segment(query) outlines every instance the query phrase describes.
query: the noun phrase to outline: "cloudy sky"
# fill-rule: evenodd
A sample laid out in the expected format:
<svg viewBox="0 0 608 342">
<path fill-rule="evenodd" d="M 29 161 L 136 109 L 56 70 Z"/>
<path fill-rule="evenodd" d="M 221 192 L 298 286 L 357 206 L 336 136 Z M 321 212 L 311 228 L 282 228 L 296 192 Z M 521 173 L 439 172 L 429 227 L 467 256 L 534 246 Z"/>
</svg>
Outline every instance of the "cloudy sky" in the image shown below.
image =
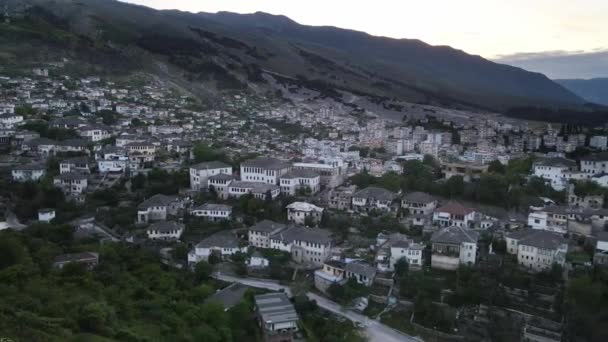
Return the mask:
<svg viewBox="0 0 608 342">
<path fill-rule="evenodd" d="M 557 57 L 561 58 L 565 55 L 592 54 L 581 59 L 568 59 L 574 63 L 587 61 L 601 51 L 608 51 L 608 0 L 372 0 L 309 0 L 305 1 L 283 0 L 122 0 L 161 9 L 177 9 L 194 12 L 206 12 L 229 11 L 241 13 L 260 11 L 287 16 L 302 24 L 313 25 L 328 25 L 364 31 L 371 34 L 399 38 L 417 38 L 434 45 L 449 45 L 472 54 L 478 54 L 484 57 L 501 61 L 518 61 L 511 64 L 520 65 L 522 60 Z M 594 68 L 583 73 L 581 67 L 575 67 L 572 71 L 558 72 L 554 66 L 543 67 L 543 63 L 533 63 L 535 69 L 552 77 L 574 76 L 581 77 L 608 76 L 608 65 L 604 64 L 604 71 Z M 596 75 L 602 72 L 606 75 Z"/>
</svg>

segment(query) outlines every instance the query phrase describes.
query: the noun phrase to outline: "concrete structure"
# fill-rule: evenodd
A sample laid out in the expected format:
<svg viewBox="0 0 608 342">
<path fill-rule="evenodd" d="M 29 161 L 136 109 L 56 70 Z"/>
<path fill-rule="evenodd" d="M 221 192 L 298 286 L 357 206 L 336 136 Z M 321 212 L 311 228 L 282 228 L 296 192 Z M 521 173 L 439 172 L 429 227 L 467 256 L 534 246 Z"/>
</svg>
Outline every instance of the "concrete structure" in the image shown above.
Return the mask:
<svg viewBox="0 0 608 342">
<path fill-rule="evenodd" d="M 431 238 L 432 248 L 431 267 L 439 269 L 450 270 L 456 270 L 461 265 L 472 265 L 476 263 L 477 253 L 477 243 L 479 239 L 479 234 L 475 231 L 463 227 L 451 226 L 440 230 L 434 233 Z"/>
<path fill-rule="evenodd" d="M 315 287 L 323 293 L 327 293 L 327 289 L 333 284 L 343 285 L 346 281 L 345 276 L 345 264 L 343 261 L 335 260 L 327 260 L 322 266 L 322 268 L 315 271 Z"/>
<path fill-rule="evenodd" d="M 56 213 L 55 209 L 49 208 L 44 208 L 46 209 L 42 209 L 38 210 L 38 221 L 43 222 L 49 223 L 50 222 L 56 217 Z"/>
<path fill-rule="evenodd" d="M 344 168 L 339 165 L 335 165 L 323 163 L 294 163 L 293 168 L 297 170 L 306 170 L 314 172 L 320 175 L 320 184 L 325 187 L 330 188 L 334 188 L 339 186 L 343 183 L 346 176 Z"/>
<path fill-rule="evenodd" d="M 213 176 L 208 177 L 207 184 L 208 189 L 212 189 L 217 193 L 218 197 L 222 199 L 226 199 L 229 197 L 228 188 L 231 182 L 238 179 L 234 175 L 230 174 L 218 174 Z"/>
<path fill-rule="evenodd" d="M 98 168 L 99 173 L 103 174 L 106 173 L 124 173 L 127 169 L 129 165 L 129 158 L 128 154 L 126 150 L 122 148 L 111 146 L 113 147 L 106 147 L 96 154 L 96 157 Z"/>
<path fill-rule="evenodd" d="M 237 253 L 247 253 L 247 244 L 240 240 L 233 231 L 221 231 L 204 239 L 197 244 L 195 246 L 188 255 L 188 262 L 190 265 L 195 264 L 201 261 L 207 261 L 210 255 L 214 254 L 221 258 L 225 258 Z"/>
<path fill-rule="evenodd" d="M 247 194 L 252 194 L 256 198 L 263 200 L 265 200 L 269 192 L 273 200 L 280 195 L 280 187 L 274 184 L 257 182 L 245 181 L 232 181 L 227 185 L 228 191 L 228 197 L 240 197 Z"/>
<path fill-rule="evenodd" d="M 281 193 L 292 196 L 296 196 L 300 190 L 303 191 L 307 194 L 316 194 L 320 189 L 320 176 L 316 172 L 308 170 L 298 169 L 288 172 L 280 177 L 280 184 Z"/>
<path fill-rule="evenodd" d="M 288 216 L 288 220 L 297 224 L 301 225 L 305 225 L 307 219 L 312 222 L 315 226 L 320 223 L 323 213 L 323 208 L 314 205 L 309 203 L 303 202 L 293 202 L 286 207 Z"/>
<path fill-rule="evenodd" d="M 254 225 L 249 228 L 248 235 L 248 240 L 250 245 L 255 247 L 262 248 L 271 248 L 270 237 L 286 229 L 286 225 L 268 220 L 263 220 Z"/>
<path fill-rule="evenodd" d="M 362 262 L 351 262 L 346 264 L 345 269 L 345 275 L 347 279 L 354 279 L 357 283 L 370 287 L 373 283 L 374 279 L 377 272 L 376 268 L 372 266 Z"/>
<path fill-rule="evenodd" d="M 518 262 L 521 265 L 533 271 L 541 271 L 550 269 L 554 263 L 564 267 L 565 262 L 565 258 L 568 248 L 567 242 L 561 234 L 542 230 L 534 230 L 524 229 L 526 230 L 517 231 L 507 235 L 506 240 L 508 253 L 511 254 L 516 251 Z"/>
<path fill-rule="evenodd" d="M 173 196 L 168 196 L 161 194 L 157 194 L 144 201 L 138 206 L 137 221 L 138 223 L 143 224 L 153 221 L 165 221 L 169 215 L 175 215 L 180 207 L 181 206 L 177 198 Z"/>
<path fill-rule="evenodd" d="M 595 175 L 604 174 L 608 174 L 608 152 L 602 152 L 581 157 L 580 162 L 580 166 L 581 172 L 587 177 L 585 178 L 590 178 Z"/>
<path fill-rule="evenodd" d="M 487 173 L 488 165 L 472 163 L 462 162 L 441 162 L 441 167 L 444 174 L 444 178 L 448 179 L 454 176 L 462 176 L 464 181 L 468 182 L 475 179 L 479 179 L 482 174 Z"/>
<path fill-rule="evenodd" d="M 206 189 L 208 186 L 208 179 L 213 176 L 220 175 L 232 175 L 233 170 L 231 166 L 225 163 L 217 161 L 211 161 L 197 164 L 190 167 L 190 182 L 192 190 L 197 190 Z"/>
<path fill-rule="evenodd" d="M 401 207 L 408 210 L 411 215 L 431 215 L 437 206 L 437 200 L 432 196 L 426 193 L 420 192 L 413 192 L 405 195 L 401 202 Z"/>
<path fill-rule="evenodd" d="M 46 167 L 44 164 L 34 163 L 33 164 L 23 165 L 17 166 L 13 168 L 11 172 L 13 181 L 21 182 L 30 181 L 37 181 L 44 177 L 46 173 Z"/>
<path fill-rule="evenodd" d="M 279 185 L 279 179 L 291 170 L 291 165 L 288 163 L 275 158 L 262 157 L 243 162 L 240 166 L 240 172 L 241 180 L 248 182 L 253 182 Z"/>
<path fill-rule="evenodd" d="M 308 263 L 320 266 L 328 259 L 331 253 L 332 241 L 330 232 L 326 230 L 317 228 L 307 228 L 299 226 L 292 226 L 275 234 L 270 237 L 270 248 L 290 252 L 294 261 L 300 263 Z"/>
<path fill-rule="evenodd" d="M 89 174 L 90 172 L 89 162 L 87 157 L 74 157 L 76 158 L 71 158 L 60 161 L 60 174 L 72 172 L 77 172 L 85 174 Z"/>
<path fill-rule="evenodd" d="M 411 240 L 401 240 L 395 242 L 390 245 L 390 270 L 394 270 L 395 265 L 399 260 L 403 258 L 407 261 L 408 265 L 415 267 L 422 267 L 422 253 L 424 248 L 425 247 L 417 243 L 415 243 Z"/>
<path fill-rule="evenodd" d="M 442 227 L 454 226 L 463 227 L 472 227 L 475 219 L 475 212 L 473 209 L 465 207 L 457 202 L 449 202 L 449 203 L 437 209 L 433 213 L 433 223 Z"/>
<path fill-rule="evenodd" d="M 190 214 L 197 217 L 201 217 L 206 218 L 212 221 L 229 220 L 232 214 L 232 207 L 228 205 L 208 203 L 194 208 L 190 212 Z"/>
<path fill-rule="evenodd" d="M 151 224 L 148 228 L 147 226 L 146 232 L 149 239 L 162 240 L 179 240 L 185 229 L 184 224 L 171 221 L 162 221 Z"/>
<path fill-rule="evenodd" d="M 293 306 L 285 293 L 279 292 L 277 293 L 271 293 L 260 295 L 256 295 L 254 298 L 256 315 L 258 319 L 260 327 L 262 328 L 265 342 L 289 342 L 293 340 L 293 335 L 298 329 L 298 316 Z"/>
<path fill-rule="evenodd" d="M 573 171 L 574 173 L 577 167 L 575 162 L 571 160 L 555 157 L 557 158 L 544 158 L 533 163 L 533 175 L 545 179 L 551 186 L 554 190 L 561 191 L 566 187 Z"/>
<path fill-rule="evenodd" d="M 383 188 L 373 187 L 368 187 L 353 194 L 352 199 L 352 209 L 359 212 L 368 212 L 376 210 L 386 212 L 391 212 L 393 208 L 391 206 L 396 197 L 396 195 L 390 191 Z"/>
<path fill-rule="evenodd" d="M 88 175 L 77 172 L 67 172 L 59 175 L 55 177 L 53 181 L 55 186 L 60 188 L 66 195 L 72 199 L 78 202 L 84 202 L 84 192 L 88 186 Z"/>
</svg>

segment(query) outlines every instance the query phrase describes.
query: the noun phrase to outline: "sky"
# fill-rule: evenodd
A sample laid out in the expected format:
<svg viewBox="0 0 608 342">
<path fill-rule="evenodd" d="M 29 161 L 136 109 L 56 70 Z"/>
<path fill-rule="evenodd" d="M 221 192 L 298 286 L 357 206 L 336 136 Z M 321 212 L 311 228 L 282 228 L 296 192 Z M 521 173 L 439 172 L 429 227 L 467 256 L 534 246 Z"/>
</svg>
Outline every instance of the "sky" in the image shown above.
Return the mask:
<svg viewBox="0 0 608 342">
<path fill-rule="evenodd" d="M 207 12 L 228 11 L 242 13 L 250 13 L 258 11 L 285 15 L 302 24 L 311 25 L 328 25 L 363 31 L 371 34 L 399 38 L 416 38 L 433 45 L 448 45 L 486 58 L 504 61 L 514 57 L 519 61 L 526 57 L 552 56 L 556 53 L 574 55 L 608 50 L 608 0 L 311 0 L 122 0 L 159 9 L 176 9 L 194 12 Z M 558 71 L 550 68 L 543 71 L 551 77 Z M 605 72 L 608 77 L 608 64 Z"/>
</svg>

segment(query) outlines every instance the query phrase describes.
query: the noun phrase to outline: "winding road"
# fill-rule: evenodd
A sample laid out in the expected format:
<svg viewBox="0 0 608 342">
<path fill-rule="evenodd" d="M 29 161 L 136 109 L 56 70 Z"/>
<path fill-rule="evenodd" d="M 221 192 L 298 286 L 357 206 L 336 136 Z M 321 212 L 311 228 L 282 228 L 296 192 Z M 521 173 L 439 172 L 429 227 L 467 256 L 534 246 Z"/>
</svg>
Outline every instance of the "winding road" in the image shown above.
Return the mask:
<svg viewBox="0 0 608 342">
<path fill-rule="evenodd" d="M 370 341 L 375 342 L 421 342 L 422 339 L 405 334 L 377 321 L 355 312 L 344 308 L 337 303 L 311 292 L 307 292 L 307 296 L 310 300 L 314 300 L 320 308 L 341 316 L 352 321 L 365 328 L 366 333 Z M 233 283 L 237 282 L 249 286 L 259 288 L 263 288 L 275 291 L 283 291 L 292 297 L 291 289 L 287 286 L 282 285 L 273 280 L 249 278 L 243 278 L 226 275 L 216 272 L 211 276 L 219 280 Z"/>
</svg>

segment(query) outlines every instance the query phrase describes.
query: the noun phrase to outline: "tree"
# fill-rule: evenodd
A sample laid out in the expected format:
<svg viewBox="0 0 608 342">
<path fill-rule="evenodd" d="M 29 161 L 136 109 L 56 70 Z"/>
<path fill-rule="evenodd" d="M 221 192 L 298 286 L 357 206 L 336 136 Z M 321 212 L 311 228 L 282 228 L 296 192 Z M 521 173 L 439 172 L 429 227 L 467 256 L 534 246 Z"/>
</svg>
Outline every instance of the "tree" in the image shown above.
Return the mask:
<svg viewBox="0 0 608 342">
<path fill-rule="evenodd" d="M 205 162 L 217 160 L 219 156 L 219 154 L 214 151 L 209 145 L 202 143 L 198 143 L 200 144 L 195 145 L 193 149 L 193 153 L 195 162 L 199 163 L 201 162 Z"/>
<path fill-rule="evenodd" d="M 199 282 L 204 281 L 209 279 L 213 271 L 213 269 L 212 265 L 208 262 L 204 261 L 201 261 L 196 264 L 194 271 L 195 275 L 195 277 Z"/>
<path fill-rule="evenodd" d="M 402 257 L 403 258 L 398 259 L 394 266 L 395 270 L 395 274 L 400 278 L 407 275 L 409 269 L 409 265 L 406 258 Z"/>
<path fill-rule="evenodd" d="M 0 233 L 0 270 L 13 265 L 20 263 L 25 258 L 25 254 L 24 247 L 19 240 L 12 236 L 7 233 Z"/>
<path fill-rule="evenodd" d="M 499 161 L 497 160 L 492 160 L 488 165 L 488 172 L 493 173 L 504 174 L 506 170 L 505 166 Z"/>
</svg>

